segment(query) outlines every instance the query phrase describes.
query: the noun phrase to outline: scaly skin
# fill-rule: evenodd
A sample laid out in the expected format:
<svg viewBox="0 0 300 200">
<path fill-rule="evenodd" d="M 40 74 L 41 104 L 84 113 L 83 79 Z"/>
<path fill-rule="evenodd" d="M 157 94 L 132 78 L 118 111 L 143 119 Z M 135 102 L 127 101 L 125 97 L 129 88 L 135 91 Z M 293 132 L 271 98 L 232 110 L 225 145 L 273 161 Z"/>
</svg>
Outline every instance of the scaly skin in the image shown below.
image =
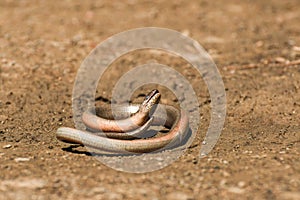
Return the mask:
<svg viewBox="0 0 300 200">
<path fill-rule="evenodd" d="M 146 152 L 150 152 L 155 150 L 162 149 L 167 146 L 173 146 L 181 143 L 188 131 L 188 118 L 186 114 L 183 110 L 179 110 L 174 107 L 166 105 L 162 105 L 156 106 L 160 98 L 160 94 L 157 90 L 153 90 L 145 99 L 141 105 L 117 106 L 115 111 L 117 115 L 121 116 L 128 115 L 133 115 L 129 118 L 118 120 L 112 120 L 106 118 L 111 117 L 109 113 L 109 109 L 103 108 L 98 108 L 97 114 L 100 116 L 93 115 L 91 111 L 87 111 L 83 116 L 83 121 L 89 129 L 100 130 L 103 132 L 94 133 L 65 127 L 58 128 L 56 137 L 60 140 L 66 142 L 85 145 L 92 148 L 122 153 L 131 152 L 141 153 Z M 163 125 L 171 130 L 165 136 L 144 139 L 128 140 L 123 140 L 126 139 L 140 138 L 145 137 L 145 132 L 150 125 Z M 156 110 L 149 120 L 149 113 L 154 109 L 154 105 Z"/>
<path fill-rule="evenodd" d="M 144 125 L 149 119 L 150 111 L 154 110 L 160 99 L 160 93 L 156 90 L 152 90 L 145 98 L 144 102 L 141 104 L 137 112 L 135 113 L 130 117 L 125 119 L 117 120 L 112 120 L 99 117 L 94 114 L 93 114 L 91 110 L 89 110 L 83 113 L 82 119 L 86 126 L 90 128 L 95 130 L 99 130 L 105 132 L 126 132 L 139 128 L 139 127 Z M 100 112 L 108 112 L 106 111 L 101 111 L 100 109 Z"/>
<path fill-rule="evenodd" d="M 168 145 L 172 146 L 180 144 L 185 137 L 188 131 L 188 118 L 185 112 L 177 109 L 171 106 L 165 105 L 161 105 L 156 111 L 153 115 L 154 119 L 152 123 L 154 125 L 160 125 L 164 124 L 165 127 L 170 128 L 170 131 L 165 136 L 146 139 L 128 140 L 114 139 L 98 136 L 92 133 L 75 129 L 64 127 L 57 129 L 57 137 L 59 140 L 78 144 L 86 145 L 86 146 L 107 151 L 120 152 L 134 152 L 138 153 L 149 152 L 156 150 L 161 149 Z M 167 116 L 166 120 L 163 114 L 164 108 Z M 130 105 L 130 107 L 134 107 L 137 105 Z"/>
</svg>

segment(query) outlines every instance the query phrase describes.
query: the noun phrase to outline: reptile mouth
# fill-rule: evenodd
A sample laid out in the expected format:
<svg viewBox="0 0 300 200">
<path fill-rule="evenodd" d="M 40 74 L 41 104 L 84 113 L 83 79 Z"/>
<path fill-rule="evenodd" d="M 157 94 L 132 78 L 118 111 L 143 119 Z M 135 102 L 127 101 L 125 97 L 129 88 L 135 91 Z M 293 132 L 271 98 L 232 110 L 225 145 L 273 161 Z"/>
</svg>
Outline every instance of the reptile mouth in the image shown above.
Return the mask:
<svg viewBox="0 0 300 200">
<path fill-rule="evenodd" d="M 145 102 L 147 103 L 152 99 L 156 97 L 159 98 L 160 96 L 160 94 L 158 90 L 156 89 L 152 90 L 145 98 Z"/>
</svg>

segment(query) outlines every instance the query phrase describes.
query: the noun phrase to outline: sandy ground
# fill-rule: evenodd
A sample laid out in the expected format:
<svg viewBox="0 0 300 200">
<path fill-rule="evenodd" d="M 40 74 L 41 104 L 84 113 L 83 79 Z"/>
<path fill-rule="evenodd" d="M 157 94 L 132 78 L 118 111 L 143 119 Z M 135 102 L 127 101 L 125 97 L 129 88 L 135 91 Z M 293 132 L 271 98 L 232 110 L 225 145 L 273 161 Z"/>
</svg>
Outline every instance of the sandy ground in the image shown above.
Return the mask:
<svg viewBox="0 0 300 200">
<path fill-rule="evenodd" d="M 174 199 L 300 199 L 300 67 L 299 63 L 300 55 L 300 4 L 299 0 L 275 1 L 173 1 L 158 1 L 154 4 L 150 1 L 71 1 L 67 0 L 55 1 L 25 1 L 1 0 L 0 5 L 0 166 L 0 199 Z M 222 136 L 209 156 L 199 160 L 198 156 L 202 140 L 208 126 L 210 116 L 209 95 L 202 80 L 186 70 L 183 73 L 199 93 L 202 120 L 197 138 L 183 156 L 173 164 L 161 170 L 143 174 L 133 174 L 116 171 L 106 166 L 90 155 L 84 147 L 72 148 L 67 144 L 58 141 L 55 136 L 56 128 L 63 126 L 74 127 L 72 116 L 72 90 L 77 71 L 82 61 L 96 45 L 111 35 L 128 29 L 148 26 L 154 26 L 168 28 L 183 32 L 195 39 L 209 52 L 220 70 L 225 85 L 227 96 L 227 116 Z M 122 74 L 123 66 L 134 66 L 140 61 L 151 57 L 150 52 L 141 52 L 122 58 L 111 66 L 110 72 L 99 87 L 99 103 L 105 98 L 110 98 L 112 83 Z M 183 60 L 164 55 L 156 59 L 173 67 L 180 71 Z M 162 97 L 163 103 L 174 104 L 174 100 L 168 94 Z M 169 92 L 162 89 L 163 94 Z"/>
</svg>

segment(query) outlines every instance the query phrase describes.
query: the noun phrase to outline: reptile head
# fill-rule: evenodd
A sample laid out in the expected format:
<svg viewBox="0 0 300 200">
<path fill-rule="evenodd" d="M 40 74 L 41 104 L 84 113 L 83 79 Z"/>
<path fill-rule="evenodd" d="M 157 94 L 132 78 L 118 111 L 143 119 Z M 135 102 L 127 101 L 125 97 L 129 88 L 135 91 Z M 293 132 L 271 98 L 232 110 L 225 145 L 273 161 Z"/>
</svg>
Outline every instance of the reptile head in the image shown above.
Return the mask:
<svg viewBox="0 0 300 200">
<path fill-rule="evenodd" d="M 153 107 L 159 103 L 160 97 L 161 95 L 157 89 L 155 89 L 151 91 L 145 98 L 145 99 L 141 105 L 139 109 L 139 112 L 148 113 L 150 112 Z"/>
</svg>

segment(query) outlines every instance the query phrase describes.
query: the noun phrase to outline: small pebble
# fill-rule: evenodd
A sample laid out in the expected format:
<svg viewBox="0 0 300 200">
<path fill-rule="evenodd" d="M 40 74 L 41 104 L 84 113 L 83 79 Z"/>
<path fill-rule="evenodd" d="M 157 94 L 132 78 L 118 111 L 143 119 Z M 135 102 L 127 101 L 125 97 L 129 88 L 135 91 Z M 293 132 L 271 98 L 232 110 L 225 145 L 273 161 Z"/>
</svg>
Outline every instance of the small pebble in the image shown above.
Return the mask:
<svg viewBox="0 0 300 200">
<path fill-rule="evenodd" d="M 13 159 L 17 162 L 26 162 L 30 161 L 30 158 L 20 157 Z"/>
<path fill-rule="evenodd" d="M 239 181 L 241 182 L 238 182 L 238 187 L 242 188 L 247 184 L 243 181 Z"/>
<path fill-rule="evenodd" d="M 222 172 L 224 173 L 222 173 L 224 177 L 229 177 L 230 175 L 231 174 L 225 171 Z"/>
<path fill-rule="evenodd" d="M 190 31 L 186 29 L 181 32 L 183 35 L 188 37 L 189 35 L 190 37 Z"/>
<path fill-rule="evenodd" d="M 192 197 L 187 194 L 182 192 L 176 191 L 177 192 L 173 192 L 168 194 L 166 199 L 179 200 L 186 200 L 193 199 Z"/>
<path fill-rule="evenodd" d="M 220 186 L 222 187 L 226 185 L 227 181 L 226 179 L 222 179 L 220 182 Z"/>
<path fill-rule="evenodd" d="M 276 57 L 275 60 L 277 63 L 285 63 L 287 60 L 285 58 L 281 57 Z"/>
<path fill-rule="evenodd" d="M 245 190 L 237 187 L 229 187 L 228 190 L 229 192 L 237 194 L 242 194 L 246 191 Z"/>
<path fill-rule="evenodd" d="M 287 41 L 288 45 L 293 46 L 297 43 L 295 41 L 290 39 L 290 40 Z"/>
<path fill-rule="evenodd" d="M 294 51 L 300 52 L 300 47 L 296 46 L 294 46 L 293 48 L 293 52 Z"/>
<path fill-rule="evenodd" d="M 5 149 L 8 149 L 12 147 L 12 145 L 10 144 L 6 144 L 8 145 L 5 145 L 1 148 Z"/>
<path fill-rule="evenodd" d="M 259 41 L 255 43 L 256 47 L 261 47 L 265 44 L 264 43 L 263 41 Z"/>
<path fill-rule="evenodd" d="M 8 62 L 8 60 L 4 58 L 2 60 L 1 58 L 1 62 L 4 64 L 7 64 Z"/>
<path fill-rule="evenodd" d="M 4 115 L 0 115 L 0 121 L 4 121 L 8 119 L 8 116 Z"/>
<path fill-rule="evenodd" d="M 207 156 L 207 153 L 202 152 L 200 155 L 201 159 L 202 158 Z"/>
</svg>

